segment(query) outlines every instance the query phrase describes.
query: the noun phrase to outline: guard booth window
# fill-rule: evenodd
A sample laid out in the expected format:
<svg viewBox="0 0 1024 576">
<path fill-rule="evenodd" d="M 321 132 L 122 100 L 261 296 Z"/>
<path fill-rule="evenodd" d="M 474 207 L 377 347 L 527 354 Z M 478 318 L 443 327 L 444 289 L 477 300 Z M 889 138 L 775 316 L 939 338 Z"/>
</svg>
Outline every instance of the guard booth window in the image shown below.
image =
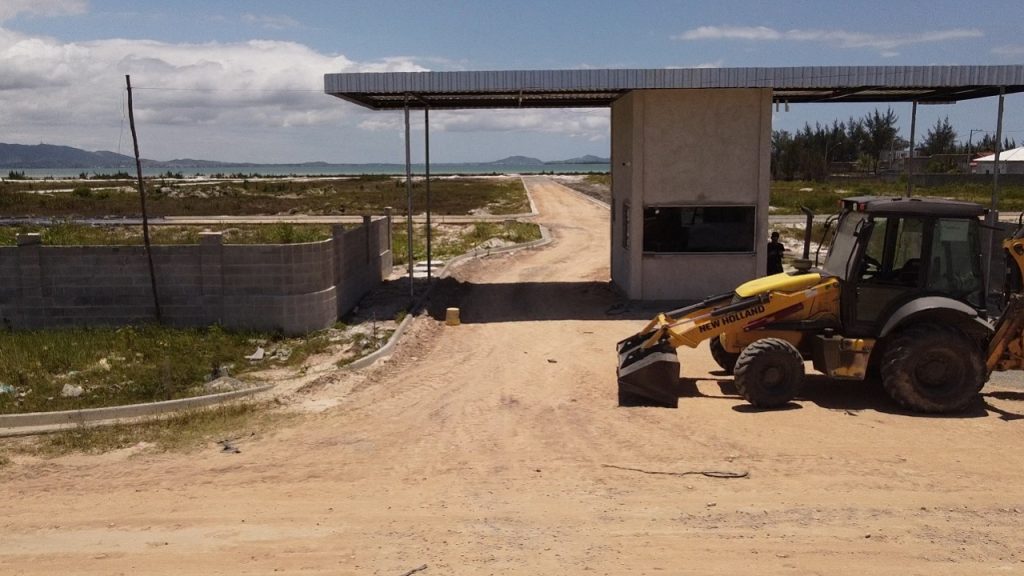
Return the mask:
<svg viewBox="0 0 1024 576">
<path fill-rule="evenodd" d="M 643 237 L 643 251 L 649 253 L 747 253 L 755 251 L 755 206 L 659 206 L 644 208 Z"/>
</svg>

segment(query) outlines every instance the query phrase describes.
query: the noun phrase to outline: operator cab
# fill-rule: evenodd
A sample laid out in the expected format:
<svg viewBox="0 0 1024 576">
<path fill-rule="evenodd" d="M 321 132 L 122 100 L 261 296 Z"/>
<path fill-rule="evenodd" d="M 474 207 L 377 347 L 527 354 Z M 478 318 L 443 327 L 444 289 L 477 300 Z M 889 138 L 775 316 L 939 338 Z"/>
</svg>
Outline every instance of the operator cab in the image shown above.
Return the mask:
<svg viewBox="0 0 1024 576">
<path fill-rule="evenodd" d="M 941 296 L 962 302 L 984 315 L 984 286 L 980 245 L 979 220 L 987 211 L 977 204 L 937 199 L 915 198 L 894 198 L 863 196 L 844 199 L 836 232 L 823 267 L 824 273 L 843 279 L 842 322 L 849 336 L 877 337 L 892 313 L 910 301 L 929 296 Z"/>
</svg>

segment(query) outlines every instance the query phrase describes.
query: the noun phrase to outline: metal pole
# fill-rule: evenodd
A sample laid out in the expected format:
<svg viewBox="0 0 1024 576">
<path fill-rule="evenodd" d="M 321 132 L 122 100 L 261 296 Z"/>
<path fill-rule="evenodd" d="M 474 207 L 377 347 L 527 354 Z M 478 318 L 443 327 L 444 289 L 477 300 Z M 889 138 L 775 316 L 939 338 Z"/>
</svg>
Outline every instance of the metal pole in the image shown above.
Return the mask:
<svg viewBox="0 0 1024 576">
<path fill-rule="evenodd" d="M 998 105 L 996 135 L 994 162 L 993 187 L 991 202 L 991 211 L 995 212 L 998 206 L 999 188 L 1000 156 L 1002 144 L 1002 133 L 1004 110 L 1005 87 L 1000 87 Z"/>
<path fill-rule="evenodd" d="M 427 267 L 427 280 L 429 285 L 432 279 L 432 241 L 431 218 L 431 201 L 430 173 L 429 106 L 424 102 L 425 142 L 425 175 L 426 197 L 426 245 Z"/>
<path fill-rule="evenodd" d="M 991 277 L 992 260 L 996 252 L 994 244 L 995 240 L 996 228 L 998 221 L 999 173 L 999 161 L 1001 148 L 1002 130 L 1004 107 L 1005 88 L 1000 86 L 997 117 L 996 137 L 994 161 L 993 186 L 990 203 L 990 209 L 986 217 L 987 228 L 985 236 L 987 240 L 985 247 L 985 279 L 986 293 L 990 290 L 986 287 L 992 286 Z"/>
<path fill-rule="evenodd" d="M 410 124 L 409 105 L 410 95 L 406 93 L 404 105 L 405 135 L 406 186 L 407 200 L 407 243 L 408 265 L 409 284 L 410 296 L 415 296 L 414 277 L 413 230 L 412 213 L 413 209 L 412 188 L 411 150 L 410 135 Z"/>
<path fill-rule="evenodd" d="M 132 90 L 130 82 L 130 75 L 125 75 L 128 99 L 128 107 L 130 127 L 131 131 L 137 172 L 138 187 L 140 193 L 145 251 L 147 256 L 151 288 L 155 309 L 155 316 L 158 323 L 162 323 L 162 314 L 157 289 L 154 264 L 152 256 L 148 224 L 148 215 L 146 205 L 146 197 L 136 130 L 134 120 Z"/>
<path fill-rule="evenodd" d="M 973 159 L 973 147 L 972 143 L 973 139 L 973 133 L 976 131 L 981 132 L 981 129 L 970 129 L 969 135 L 968 148 L 968 173 L 970 173 L 970 164 Z"/>
<path fill-rule="evenodd" d="M 913 169 L 915 145 L 916 127 L 917 101 L 913 101 L 912 106 L 912 120 L 910 138 L 910 147 L 907 166 L 907 188 L 906 197 L 911 197 L 913 190 Z"/>
</svg>

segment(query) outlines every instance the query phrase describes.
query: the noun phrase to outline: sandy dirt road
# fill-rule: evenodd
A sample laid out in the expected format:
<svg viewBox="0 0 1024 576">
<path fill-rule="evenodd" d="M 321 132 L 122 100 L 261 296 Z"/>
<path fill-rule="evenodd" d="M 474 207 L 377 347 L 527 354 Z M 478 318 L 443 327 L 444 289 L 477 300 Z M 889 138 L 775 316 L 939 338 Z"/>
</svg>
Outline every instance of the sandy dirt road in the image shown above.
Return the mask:
<svg viewBox="0 0 1024 576">
<path fill-rule="evenodd" d="M 608 211 L 541 177 L 527 182 L 555 241 L 547 247 L 476 261 L 459 268 L 463 325 L 449 328 L 428 317 L 420 318 L 391 361 L 356 378 L 342 374 L 307 395 L 333 398 L 338 404 L 323 413 L 303 415 L 285 428 L 240 442 L 241 454 L 223 454 L 213 445 L 182 455 L 136 450 L 44 460 L 20 459 L 1 469 L 0 574 L 403 574 L 426 563 L 424 574 L 961 574 L 1024 573 L 1024 421 L 1024 392 L 989 385 L 981 403 L 963 417 L 921 417 L 899 413 L 875 384 L 833 383 L 814 377 L 793 410 L 754 412 L 733 394 L 731 378 L 714 372 L 706 349 L 682 352 L 684 385 L 691 391 L 678 410 L 616 407 L 614 342 L 641 327 L 641 318 L 605 314 L 616 301 L 607 287 Z M 681 472 L 711 470 L 750 472 L 744 480 L 636 472 Z"/>
</svg>

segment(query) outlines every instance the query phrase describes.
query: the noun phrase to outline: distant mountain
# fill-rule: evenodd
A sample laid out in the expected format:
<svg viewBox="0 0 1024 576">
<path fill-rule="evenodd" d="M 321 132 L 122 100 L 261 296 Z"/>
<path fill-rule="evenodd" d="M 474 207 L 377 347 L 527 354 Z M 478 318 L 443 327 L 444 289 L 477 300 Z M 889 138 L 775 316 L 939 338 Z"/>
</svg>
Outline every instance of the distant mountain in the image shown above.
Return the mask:
<svg viewBox="0 0 1024 576">
<path fill-rule="evenodd" d="M 134 157 L 107 151 L 88 151 L 66 146 L 45 144 L 33 145 L 7 144 L 0 143 L 0 169 L 134 169 L 135 165 Z M 516 155 L 491 162 L 469 163 L 448 163 L 447 165 L 462 165 L 475 164 L 483 166 L 516 166 L 521 167 L 570 164 L 609 164 L 609 159 L 590 155 L 564 160 L 547 162 L 531 157 Z M 165 169 L 200 168 L 216 168 L 225 166 L 257 168 L 274 164 L 234 162 L 230 162 L 186 158 L 166 161 L 142 159 L 142 164 L 147 167 Z M 319 161 L 302 163 L 293 163 L 288 165 L 317 167 L 342 166 L 356 166 L 360 164 L 335 164 Z"/>
<path fill-rule="evenodd" d="M 564 160 L 550 161 L 543 161 L 539 159 L 525 156 L 517 155 L 490 162 L 483 162 L 482 165 L 508 166 L 531 166 L 552 165 L 575 164 L 606 164 L 610 163 L 610 159 L 589 155 Z"/>
<path fill-rule="evenodd" d="M 507 166 L 507 165 L 522 166 L 544 165 L 543 161 L 539 159 L 530 157 L 516 155 L 507 157 L 500 160 L 489 162 L 484 162 L 480 164 L 484 165 Z"/>
<path fill-rule="evenodd" d="M 585 156 L 564 160 L 547 162 L 544 164 L 610 164 L 610 158 L 603 158 L 592 155 L 584 155 Z"/>
<path fill-rule="evenodd" d="M 117 168 L 134 167 L 134 158 L 128 156 L 105 151 L 91 152 L 71 147 L 45 144 L 33 145 L 5 144 L 0 143 L 0 166 L 7 168 L 90 168 L 94 167 Z"/>
</svg>

